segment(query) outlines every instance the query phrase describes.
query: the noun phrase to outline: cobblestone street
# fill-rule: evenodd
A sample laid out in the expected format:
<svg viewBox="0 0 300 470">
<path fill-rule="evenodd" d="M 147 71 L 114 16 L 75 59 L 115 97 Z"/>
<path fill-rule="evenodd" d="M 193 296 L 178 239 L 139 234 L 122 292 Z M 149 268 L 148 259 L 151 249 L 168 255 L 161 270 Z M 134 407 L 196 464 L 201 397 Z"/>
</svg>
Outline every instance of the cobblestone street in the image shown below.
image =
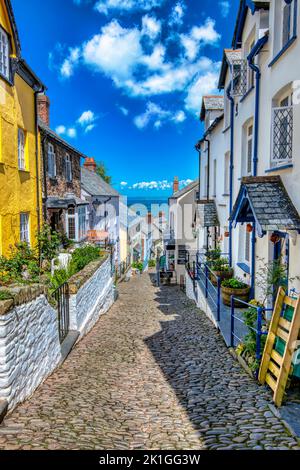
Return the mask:
<svg viewBox="0 0 300 470">
<path fill-rule="evenodd" d="M 259 387 L 232 358 L 219 335 L 205 316 L 175 287 L 153 288 L 148 273 L 119 286 L 120 298 L 108 313 L 102 317 L 91 333 L 80 342 L 63 365 L 37 390 L 32 398 L 20 406 L 8 417 L 0 428 L 0 449 L 205 449 L 280 449 L 299 448 L 296 439 L 290 435 L 279 419 L 273 415 L 268 406 L 271 401 L 271 394 L 267 389 Z"/>
</svg>

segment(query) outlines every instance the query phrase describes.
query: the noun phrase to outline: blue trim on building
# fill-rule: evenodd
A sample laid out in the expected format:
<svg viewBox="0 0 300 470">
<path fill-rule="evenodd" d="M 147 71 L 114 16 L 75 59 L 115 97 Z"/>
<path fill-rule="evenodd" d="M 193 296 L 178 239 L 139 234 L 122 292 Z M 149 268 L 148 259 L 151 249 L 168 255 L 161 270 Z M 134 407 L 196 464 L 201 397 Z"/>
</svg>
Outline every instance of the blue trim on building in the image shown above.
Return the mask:
<svg viewBox="0 0 300 470">
<path fill-rule="evenodd" d="M 240 100 L 240 103 L 242 103 L 251 93 L 255 88 L 254 84 L 243 96 Z"/>
<path fill-rule="evenodd" d="M 250 267 L 245 263 L 237 263 L 237 266 L 246 273 L 250 275 Z"/>
<path fill-rule="evenodd" d="M 265 170 L 265 173 L 269 173 L 276 172 L 283 170 L 290 169 L 294 167 L 294 165 L 292 164 L 287 164 L 285 165 L 284 165 L 277 167 L 272 168 Z"/>
<path fill-rule="evenodd" d="M 290 4 L 294 1 L 294 8 L 293 29 L 293 35 L 286 45 L 282 48 L 280 52 L 275 56 L 269 64 L 269 67 L 272 67 L 281 57 L 292 45 L 296 40 L 297 39 L 297 35 L 298 7 L 298 0 L 286 0 L 284 1 L 288 4 Z"/>
</svg>

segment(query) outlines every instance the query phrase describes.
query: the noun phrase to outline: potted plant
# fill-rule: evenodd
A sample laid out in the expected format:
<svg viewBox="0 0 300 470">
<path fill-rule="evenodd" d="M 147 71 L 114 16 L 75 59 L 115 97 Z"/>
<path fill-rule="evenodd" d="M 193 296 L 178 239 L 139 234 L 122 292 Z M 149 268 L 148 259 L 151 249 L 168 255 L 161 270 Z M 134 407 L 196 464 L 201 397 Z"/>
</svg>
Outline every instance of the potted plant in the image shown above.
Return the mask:
<svg viewBox="0 0 300 470">
<path fill-rule="evenodd" d="M 223 303 L 228 306 L 232 305 L 231 304 L 231 297 L 233 296 L 245 302 L 249 302 L 250 287 L 238 278 L 231 278 L 229 279 L 225 279 L 222 283 L 222 293 Z M 242 305 L 237 301 L 234 302 L 235 307 L 242 307 Z"/>
<path fill-rule="evenodd" d="M 209 249 L 206 253 L 206 256 L 207 262 L 212 262 L 212 261 L 220 259 L 221 255 L 221 250 L 218 246 L 218 248 L 210 250 Z"/>
<path fill-rule="evenodd" d="M 211 281 L 213 285 L 217 286 L 217 277 L 219 278 L 221 282 L 226 279 L 228 279 L 232 278 L 234 273 L 233 269 L 229 266 L 228 261 L 226 258 L 221 258 L 217 260 L 215 260 L 212 264 L 211 269 L 213 272 L 213 274 L 211 274 Z"/>
</svg>

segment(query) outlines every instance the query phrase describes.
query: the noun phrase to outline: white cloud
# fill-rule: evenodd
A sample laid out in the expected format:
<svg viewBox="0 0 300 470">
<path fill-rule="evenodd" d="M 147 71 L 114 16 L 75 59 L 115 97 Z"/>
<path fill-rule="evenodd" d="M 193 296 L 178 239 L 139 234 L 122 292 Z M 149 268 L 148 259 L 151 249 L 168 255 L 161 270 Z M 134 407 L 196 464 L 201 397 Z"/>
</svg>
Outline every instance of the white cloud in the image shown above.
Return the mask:
<svg viewBox="0 0 300 470">
<path fill-rule="evenodd" d="M 174 114 L 172 111 L 163 109 L 162 107 L 152 102 L 148 102 L 144 113 L 135 117 L 134 119 L 134 123 L 138 129 L 142 129 L 146 128 L 149 124 L 153 122 L 154 129 L 159 129 L 162 125 L 167 123 L 172 122 L 176 124 L 179 124 L 185 121 L 186 117 L 185 113 L 181 109 Z"/>
<path fill-rule="evenodd" d="M 173 186 L 173 181 L 163 180 L 157 180 L 152 181 L 144 181 L 135 183 L 131 186 L 128 188 L 131 190 L 170 190 Z M 186 180 L 181 180 L 179 183 L 180 188 L 183 188 L 192 183 L 192 179 L 184 179 Z"/>
<path fill-rule="evenodd" d="M 217 92 L 217 87 L 219 75 L 219 64 L 212 64 L 210 70 L 206 73 L 197 77 L 190 86 L 185 100 L 185 105 L 187 110 L 194 114 L 198 115 L 200 111 L 202 99 L 202 96 L 205 95 Z"/>
<path fill-rule="evenodd" d="M 128 186 L 128 183 L 126 182 L 122 182 L 121 181 L 120 186 L 124 188 L 124 187 Z"/>
<path fill-rule="evenodd" d="M 182 1 L 178 1 L 174 7 L 173 7 L 171 15 L 169 20 L 169 24 L 172 26 L 173 25 L 180 25 L 183 23 L 183 19 L 185 12 L 185 8 L 186 8 L 185 4 Z"/>
<path fill-rule="evenodd" d="M 74 128 L 69 128 L 67 131 L 67 136 L 71 138 L 76 138 L 77 134 L 77 130 Z"/>
<path fill-rule="evenodd" d="M 149 38 L 154 39 L 160 34 L 161 30 L 161 22 L 156 18 L 153 16 L 145 15 L 142 19 L 142 27 L 141 34 L 145 36 L 148 36 Z"/>
<path fill-rule="evenodd" d="M 63 78 L 69 78 L 73 75 L 75 67 L 78 65 L 80 58 L 81 52 L 79 47 L 74 47 L 76 48 L 70 48 L 68 57 L 65 59 L 61 67 L 60 72 Z"/>
<path fill-rule="evenodd" d="M 84 126 L 94 121 L 95 120 L 95 116 L 93 112 L 89 110 L 84 112 L 83 112 L 81 116 L 79 118 L 77 122 L 81 125 Z"/>
<path fill-rule="evenodd" d="M 60 135 L 62 135 L 66 133 L 66 127 L 63 125 L 61 125 L 56 128 L 56 133 Z"/>
<path fill-rule="evenodd" d="M 124 116 L 128 116 L 129 112 L 129 110 L 123 106 L 118 106 L 119 109 Z"/>
<path fill-rule="evenodd" d="M 107 15 L 112 11 L 116 10 L 123 11 L 149 11 L 156 7 L 161 7 L 165 0 L 98 0 L 95 7 L 98 12 Z"/>
<path fill-rule="evenodd" d="M 77 132 L 76 128 L 72 127 L 68 128 L 67 127 L 63 125 L 59 125 L 56 129 L 56 133 L 59 135 L 64 136 L 66 136 L 70 138 L 76 138 L 77 136 Z"/>
<path fill-rule="evenodd" d="M 213 45 L 217 44 L 221 37 L 215 28 L 215 21 L 208 17 L 205 24 L 199 27 L 194 26 L 189 33 L 181 34 L 180 37 L 181 43 L 185 51 L 186 57 L 191 61 L 195 60 L 200 50 L 203 46 L 208 44 Z"/>
<path fill-rule="evenodd" d="M 219 1 L 219 3 L 218 3 L 221 10 L 221 15 L 225 18 L 227 18 L 229 14 L 230 10 L 230 5 L 229 1 L 225 0 L 223 1 Z"/>
<path fill-rule="evenodd" d="M 87 133 L 91 132 L 96 126 L 95 124 L 90 124 L 85 128 L 84 132 Z"/>
</svg>

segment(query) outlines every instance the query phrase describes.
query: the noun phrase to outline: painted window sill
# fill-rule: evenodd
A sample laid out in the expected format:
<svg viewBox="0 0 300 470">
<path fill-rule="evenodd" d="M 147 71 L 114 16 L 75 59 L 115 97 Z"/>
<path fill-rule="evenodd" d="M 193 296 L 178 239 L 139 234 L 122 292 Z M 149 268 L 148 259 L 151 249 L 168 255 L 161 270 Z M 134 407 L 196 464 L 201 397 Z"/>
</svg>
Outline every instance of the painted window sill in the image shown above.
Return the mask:
<svg viewBox="0 0 300 470">
<path fill-rule="evenodd" d="M 292 45 L 296 40 L 297 39 L 297 35 L 294 35 L 288 42 L 281 50 L 273 59 L 269 64 L 269 67 L 272 67 Z"/>
<path fill-rule="evenodd" d="M 240 103 L 242 103 L 252 92 L 255 88 L 253 85 L 250 89 L 249 87 L 249 89 L 240 100 Z"/>
<path fill-rule="evenodd" d="M 250 275 L 250 267 L 245 263 L 237 263 L 237 265 L 241 270 L 245 272 L 245 273 Z"/>
<path fill-rule="evenodd" d="M 293 164 L 291 163 L 292 164 L 288 164 L 284 165 L 271 168 L 270 168 L 266 170 L 265 169 L 265 173 L 277 172 L 279 171 L 293 168 Z"/>
<path fill-rule="evenodd" d="M 28 174 L 31 172 L 27 169 L 23 169 L 19 168 L 18 171 L 21 173 Z"/>
</svg>

